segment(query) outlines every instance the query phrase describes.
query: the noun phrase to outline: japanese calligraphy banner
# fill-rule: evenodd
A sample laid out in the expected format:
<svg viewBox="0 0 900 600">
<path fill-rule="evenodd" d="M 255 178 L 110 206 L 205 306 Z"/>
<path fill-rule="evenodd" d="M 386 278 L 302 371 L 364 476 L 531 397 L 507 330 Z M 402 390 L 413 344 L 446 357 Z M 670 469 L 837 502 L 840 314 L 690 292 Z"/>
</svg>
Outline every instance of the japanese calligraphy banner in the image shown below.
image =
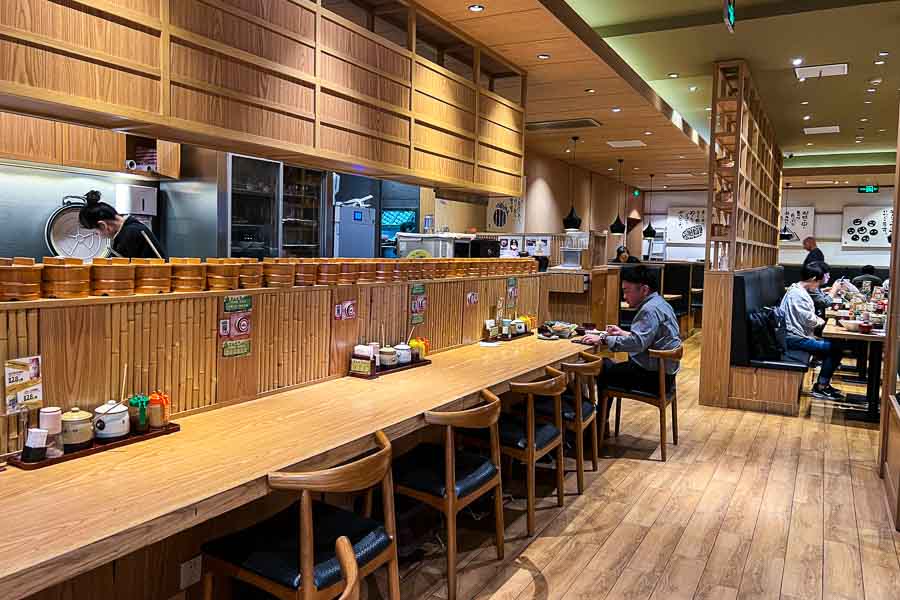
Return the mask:
<svg viewBox="0 0 900 600">
<path fill-rule="evenodd" d="M 842 246 L 868 248 L 877 247 L 890 248 L 890 242 L 888 238 L 892 231 L 893 215 L 893 208 L 882 206 L 869 207 L 859 206 L 844 207 L 843 215 Z"/>
<path fill-rule="evenodd" d="M 793 234 L 791 240 L 783 240 L 781 244 L 792 244 L 799 245 L 807 237 L 814 236 L 815 208 L 810 206 L 791 206 L 782 208 L 781 222 L 780 226 L 782 230 L 785 226 Z"/>
<path fill-rule="evenodd" d="M 691 207 L 670 207 L 668 210 L 666 228 L 666 243 L 704 245 L 706 233 L 706 207 L 693 206 Z"/>
</svg>

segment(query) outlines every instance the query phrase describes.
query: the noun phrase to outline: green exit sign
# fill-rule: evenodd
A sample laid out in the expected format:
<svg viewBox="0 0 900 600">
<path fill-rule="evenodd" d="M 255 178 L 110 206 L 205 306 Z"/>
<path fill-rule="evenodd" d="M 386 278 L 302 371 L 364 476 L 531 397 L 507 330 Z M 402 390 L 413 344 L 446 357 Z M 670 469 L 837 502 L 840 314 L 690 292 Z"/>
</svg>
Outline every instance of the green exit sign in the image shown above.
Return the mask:
<svg viewBox="0 0 900 600">
<path fill-rule="evenodd" d="M 634 197 L 640 197 L 641 193 L 642 192 L 638 189 L 634 189 L 633 192 L 632 191 Z"/>
<path fill-rule="evenodd" d="M 723 17 L 727 28 L 730 33 L 734 33 L 734 28 L 736 20 L 735 4 L 735 0 L 724 0 Z"/>
<path fill-rule="evenodd" d="M 879 193 L 879 185 L 870 184 L 868 185 L 864 185 L 858 186 L 858 193 Z"/>
</svg>

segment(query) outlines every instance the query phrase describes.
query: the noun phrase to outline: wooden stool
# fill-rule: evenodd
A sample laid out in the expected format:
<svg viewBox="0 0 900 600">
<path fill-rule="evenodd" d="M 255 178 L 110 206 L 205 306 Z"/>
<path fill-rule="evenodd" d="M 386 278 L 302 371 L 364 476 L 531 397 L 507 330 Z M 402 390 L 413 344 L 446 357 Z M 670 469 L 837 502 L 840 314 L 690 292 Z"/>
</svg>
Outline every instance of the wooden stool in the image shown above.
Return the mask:
<svg viewBox="0 0 900 600">
<path fill-rule="evenodd" d="M 359 573 L 358 566 L 352 545 L 346 536 L 342 536 L 337 540 L 335 549 L 337 557 L 341 567 L 344 581 L 344 591 L 339 598 L 339 600 L 359 600 Z"/>
<path fill-rule="evenodd" d="M 603 370 L 603 361 L 601 357 L 582 351 L 579 355 L 584 362 L 580 363 L 564 363 L 560 366 L 564 372 L 571 375 L 574 386 L 574 393 L 572 397 L 562 399 L 562 419 L 565 428 L 575 434 L 576 448 L 577 480 L 578 494 L 584 494 L 584 433 L 589 427 L 591 431 L 592 451 L 591 455 L 593 471 L 598 471 L 598 443 L 596 413 L 598 402 L 596 378 Z M 583 396 L 585 385 L 588 389 L 589 399 L 585 400 Z"/>
<path fill-rule="evenodd" d="M 500 400 L 489 391 L 482 390 L 481 397 L 489 403 L 468 410 L 453 412 L 426 412 L 424 416 L 426 424 L 445 427 L 445 442 L 443 448 L 432 444 L 421 444 L 397 461 L 395 470 L 397 474 L 397 493 L 416 499 L 440 511 L 447 519 L 448 532 L 447 557 L 448 600 L 455 600 L 457 591 L 457 532 L 456 521 L 458 512 L 482 496 L 493 491 L 495 514 L 495 538 L 498 560 L 502 560 L 504 553 L 504 531 L 499 436 L 497 423 L 500 413 Z M 490 459 L 475 454 L 455 451 L 454 428 L 490 430 Z"/>
<path fill-rule="evenodd" d="M 666 351 L 654 350 L 649 351 L 651 357 L 658 359 L 658 386 L 656 392 L 648 392 L 614 386 L 606 386 L 601 399 L 601 423 L 599 428 L 600 442 L 603 443 L 609 407 L 609 398 L 616 398 L 616 413 L 615 434 L 617 438 L 620 431 L 621 399 L 626 398 L 645 403 L 655 407 L 659 410 L 661 458 L 664 463 L 667 459 L 666 436 L 667 436 L 666 407 L 671 403 L 672 411 L 673 443 L 678 445 L 677 406 L 677 390 L 674 383 L 671 390 L 667 392 L 665 364 L 666 360 L 680 360 L 683 355 L 683 345 L 675 349 Z"/>
<path fill-rule="evenodd" d="M 529 536 L 534 535 L 535 505 L 535 470 L 537 461 L 555 449 L 556 453 L 557 497 L 559 506 L 564 506 L 564 460 L 562 438 L 561 396 L 567 387 L 566 374 L 547 366 L 545 370 L 548 379 L 525 383 L 510 383 L 510 392 L 521 394 L 525 397 L 525 414 L 524 421 L 520 414 L 504 414 L 499 421 L 499 428 L 501 440 L 501 453 L 526 465 L 527 505 L 527 531 Z M 553 400 L 553 424 L 543 424 L 537 429 L 535 415 L 535 396 L 550 396 Z"/>
<path fill-rule="evenodd" d="M 299 502 L 270 518 L 249 528 L 203 545 L 203 600 L 214 600 L 214 575 L 233 577 L 285 600 L 320 600 L 338 598 L 345 588 L 340 571 L 329 568 L 330 552 L 321 553 L 321 548 L 333 548 L 340 537 L 345 536 L 353 543 L 352 553 L 359 565 L 359 575 L 365 577 L 384 564 L 388 566 L 389 600 L 400 600 L 400 592 L 391 462 L 391 444 L 380 430 L 375 435 L 379 451 L 353 462 L 330 469 L 311 472 L 277 472 L 267 475 L 270 488 L 300 493 Z M 313 493 L 348 493 L 372 490 L 379 483 L 382 490 L 385 524 L 311 499 Z"/>
</svg>

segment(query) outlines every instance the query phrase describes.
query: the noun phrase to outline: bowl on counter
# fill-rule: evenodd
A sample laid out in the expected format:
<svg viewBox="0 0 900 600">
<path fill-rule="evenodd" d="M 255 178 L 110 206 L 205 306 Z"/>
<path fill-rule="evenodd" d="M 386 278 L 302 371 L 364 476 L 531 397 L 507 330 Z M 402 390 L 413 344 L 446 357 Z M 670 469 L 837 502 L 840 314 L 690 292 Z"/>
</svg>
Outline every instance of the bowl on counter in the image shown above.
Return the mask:
<svg viewBox="0 0 900 600">
<path fill-rule="evenodd" d="M 840 323 L 842 327 L 844 327 L 847 331 L 852 332 L 858 332 L 860 328 L 862 321 L 858 320 L 842 320 Z"/>
</svg>

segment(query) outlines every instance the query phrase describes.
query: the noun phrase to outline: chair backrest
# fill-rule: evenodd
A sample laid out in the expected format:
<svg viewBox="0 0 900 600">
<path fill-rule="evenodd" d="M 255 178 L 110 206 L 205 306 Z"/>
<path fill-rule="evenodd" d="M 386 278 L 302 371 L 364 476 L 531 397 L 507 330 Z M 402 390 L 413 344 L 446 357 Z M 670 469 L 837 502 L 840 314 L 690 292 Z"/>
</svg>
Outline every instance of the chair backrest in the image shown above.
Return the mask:
<svg viewBox="0 0 900 600">
<path fill-rule="evenodd" d="M 692 266 L 691 287 L 701 289 L 704 287 L 705 265 L 703 262 L 695 262 Z"/>
<path fill-rule="evenodd" d="M 665 362 L 668 360 L 679 361 L 683 358 L 684 345 L 679 345 L 678 347 L 670 350 L 649 350 L 650 357 L 658 360 L 657 370 L 658 378 L 659 399 L 664 402 L 666 397 L 666 369 Z"/>
<path fill-rule="evenodd" d="M 603 368 L 603 358 L 586 352 L 580 352 L 579 357 L 585 362 L 577 363 L 563 363 L 560 365 L 563 372 L 579 375 L 595 377 L 601 373 Z"/>
<path fill-rule="evenodd" d="M 342 572 L 345 583 L 345 588 L 338 600 L 359 600 L 359 569 L 351 543 L 347 537 L 341 536 L 336 543 L 336 554 L 341 567 Z"/>
<path fill-rule="evenodd" d="M 691 285 L 692 263 L 683 262 L 681 263 L 665 263 L 664 287 L 660 292 L 666 294 L 676 294 L 680 296 L 680 299 L 669 301 L 675 310 L 683 310 L 687 308 L 689 300 Z"/>
<path fill-rule="evenodd" d="M 750 331 L 748 315 L 752 311 L 769 306 L 778 306 L 784 294 L 784 269 L 778 265 L 762 268 L 736 272 L 733 279 L 732 326 L 731 339 L 731 365 L 750 366 L 751 354 Z"/>
<path fill-rule="evenodd" d="M 510 383 L 510 390 L 513 392 L 528 395 L 535 395 L 548 396 L 561 395 L 565 390 L 567 386 L 567 380 L 565 374 L 551 367 L 546 367 L 545 372 L 548 378 L 532 382 L 516 382 Z"/>
</svg>

